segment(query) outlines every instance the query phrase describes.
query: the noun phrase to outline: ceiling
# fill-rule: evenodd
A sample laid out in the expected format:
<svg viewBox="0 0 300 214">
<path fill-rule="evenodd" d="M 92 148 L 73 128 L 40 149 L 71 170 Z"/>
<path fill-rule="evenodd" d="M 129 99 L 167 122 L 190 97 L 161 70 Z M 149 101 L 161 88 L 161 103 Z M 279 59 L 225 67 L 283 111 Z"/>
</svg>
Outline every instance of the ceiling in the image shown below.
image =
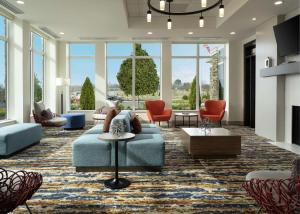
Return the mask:
<svg viewBox="0 0 300 214">
<path fill-rule="evenodd" d="M 205 28 L 198 28 L 198 16 L 180 16 L 172 17 L 173 23 L 173 30 L 166 30 L 166 22 L 167 17 L 153 13 L 152 23 L 146 23 L 145 15 L 147 10 L 147 4 L 146 0 L 22 0 L 26 3 L 23 5 L 16 4 L 16 0 L 5 0 L 22 10 L 24 14 L 15 16 L 21 19 L 28 21 L 36 27 L 46 27 L 61 37 L 60 39 L 67 41 L 100 40 L 129 40 L 133 39 L 142 40 L 157 40 L 166 39 L 174 41 L 196 40 L 208 40 L 212 39 L 225 40 L 229 40 L 241 38 L 254 34 L 257 26 L 274 16 L 290 12 L 299 8 L 299 0 L 284 0 L 284 4 L 277 6 L 273 4 L 275 0 L 224 0 L 225 8 L 225 17 L 221 19 L 217 17 L 217 9 L 209 12 L 204 15 L 206 21 Z M 199 0 L 174 0 L 174 7 L 180 11 L 199 9 Z M 217 0 L 208 0 L 208 4 L 211 4 Z M 231 31 L 235 31 L 237 35 L 229 35 Z M 159 0 L 152 0 L 152 2 L 158 5 Z M 258 19 L 255 21 L 250 20 L 254 17 Z M 146 33 L 152 31 L 152 36 Z M 59 35 L 59 32 L 64 32 L 64 35 Z M 193 32 L 193 35 L 188 35 L 188 32 Z"/>
</svg>

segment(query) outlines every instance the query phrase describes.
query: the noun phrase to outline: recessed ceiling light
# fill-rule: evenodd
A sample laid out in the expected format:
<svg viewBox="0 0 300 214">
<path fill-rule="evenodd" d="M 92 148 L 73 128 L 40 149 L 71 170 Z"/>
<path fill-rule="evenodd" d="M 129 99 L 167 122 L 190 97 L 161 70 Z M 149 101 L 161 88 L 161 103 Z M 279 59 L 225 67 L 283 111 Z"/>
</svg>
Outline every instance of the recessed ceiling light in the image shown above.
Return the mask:
<svg viewBox="0 0 300 214">
<path fill-rule="evenodd" d="M 63 32 L 58 33 L 61 35 L 62 35 L 66 34 Z"/>
<path fill-rule="evenodd" d="M 257 20 L 255 16 L 254 18 L 253 16 L 252 21 L 256 21 Z"/>
<path fill-rule="evenodd" d="M 195 33 L 192 32 L 188 32 L 189 35 L 193 35 Z"/>
<path fill-rule="evenodd" d="M 230 35 L 235 35 L 237 33 L 235 32 L 230 32 Z"/>
<path fill-rule="evenodd" d="M 151 32 L 146 33 L 149 35 L 150 35 L 154 34 Z"/>
<path fill-rule="evenodd" d="M 275 5 L 279 5 L 283 4 L 283 1 L 275 1 L 274 3 Z"/>
<path fill-rule="evenodd" d="M 23 5 L 24 3 L 24 1 L 19 0 L 17 1 L 16 2 L 16 3 L 21 4 Z"/>
</svg>

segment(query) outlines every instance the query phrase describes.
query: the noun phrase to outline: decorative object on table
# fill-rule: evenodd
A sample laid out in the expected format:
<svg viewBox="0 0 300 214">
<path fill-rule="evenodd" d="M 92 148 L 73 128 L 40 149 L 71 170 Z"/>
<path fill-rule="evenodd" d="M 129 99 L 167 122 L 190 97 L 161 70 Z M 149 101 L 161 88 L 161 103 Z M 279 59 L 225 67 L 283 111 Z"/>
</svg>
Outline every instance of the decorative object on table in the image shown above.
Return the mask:
<svg viewBox="0 0 300 214">
<path fill-rule="evenodd" d="M 64 110 L 63 99 L 64 101 L 63 95 L 64 91 L 64 87 L 69 86 L 70 84 L 70 79 L 68 78 L 56 78 L 56 86 L 60 87 L 61 89 L 60 88 L 61 98 L 61 114 L 63 114 Z"/>
<path fill-rule="evenodd" d="M 192 117 L 196 118 L 196 122 L 195 126 L 198 127 L 199 120 L 198 119 L 198 114 L 194 113 L 182 112 L 184 113 L 175 113 L 174 116 L 174 125 L 176 128 L 180 126 L 180 123 L 178 126 L 177 122 L 177 120 L 178 122 L 177 117 L 182 117 L 182 126 L 185 126 L 185 119 L 187 116 L 188 120 L 188 125 L 190 128 L 191 122 L 191 118 L 194 118 Z"/>
<path fill-rule="evenodd" d="M 115 109 L 111 109 L 106 116 L 106 117 L 103 124 L 103 132 L 109 132 L 109 128 L 112 120 L 117 114 Z"/>
<path fill-rule="evenodd" d="M 66 123 L 67 125 L 67 119 L 59 116 L 54 113 L 51 112 L 50 109 L 48 110 L 45 108 L 45 106 L 43 102 L 36 103 L 38 102 L 34 102 L 34 110 L 32 111 L 35 122 L 40 124 L 44 127 L 63 127 Z M 50 111 L 52 115 L 53 116 L 50 120 L 48 114 L 51 114 L 48 111 Z M 47 117 L 42 116 L 46 114 L 48 115 Z"/>
<path fill-rule="evenodd" d="M 38 173 L 31 172 L 21 171 L 16 172 L 7 170 L 0 168 L 0 213 L 7 213 L 11 212 L 19 206 L 25 205 L 29 213 L 31 213 L 30 209 L 27 204 L 26 201 L 31 199 L 34 193 L 39 189 L 42 184 L 42 175 Z"/>
<path fill-rule="evenodd" d="M 205 103 L 205 109 L 200 109 L 199 114 L 200 112 L 200 117 L 203 121 L 205 118 L 209 118 L 212 122 L 219 123 L 220 126 L 222 126 L 222 120 L 224 116 L 225 112 L 226 102 L 225 100 L 207 100 Z"/>
<path fill-rule="evenodd" d="M 203 118 L 205 119 L 201 120 L 200 124 L 200 128 L 205 134 L 209 134 L 211 132 L 212 124 L 210 119 L 208 118 Z"/>
<path fill-rule="evenodd" d="M 122 142 L 124 142 L 134 138 L 135 136 L 135 134 L 131 133 L 123 133 L 122 135 L 118 136 L 113 135 L 110 133 L 103 133 L 98 136 L 99 139 L 102 140 L 106 141 L 110 141 L 114 143 L 115 151 L 115 177 L 111 179 L 105 181 L 104 183 L 107 188 L 114 189 L 120 189 L 128 187 L 131 183 L 130 181 L 124 178 L 119 178 L 119 162 L 118 158 L 119 152 L 118 145 L 119 141 Z"/>
<path fill-rule="evenodd" d="M 295 174 L 296 172 L 293 173 L 292 171 L 299 167 L 300 160 L 296 159 L 292 165 L 292 170 L 280 171 L 263 170 L 255 171 L 248 173 L 246 177 L 246 180 L 242 186 L 246 191 L 257 203 L 260 207 L 259 213 L 262 209 L 269 213 L 300 213 L 300 174 Z"/>
<path fill-rule="evenodd" d="M 122 121 L 117 121 L 113 124 L 112 124 L 111 128 L 111 132 L 113 136 L 120 137 L 124 132 L 124 125 Z"/>
<path fill-rule="evenodd" d="M 147 116 L 151 124 L 152 123 L 159 122 L 159 126 L 161 121 L 166 121 L 168 124 L 168 128 L 169 126 L 169 120 L 171 119 L 172 113 L 172 109 L 165 108 L 165 102 L 162 100 L 149 100 L 144 102 L 147 110 Z"/>
<path fill-rule="evenodd" d="M 151 0 L 148 0 L 148 8 L 146 19 L 147 17 L 147 21 L 149 24 L 152 20 L 152 10 L 158 13 L 169 16 L 168 17 L 167 22 L 167 28 L 168 30 L 172 29 L 172 21 L 171 16 L 178 16 L 191 15 L 198 14 L 200 15 L 199 22 L 199 27 L 204 27 L 204 19 L 203 14 L 208 11 L 212 10 L 217 7 L 219 7 L 219 17 L 222 18 L 224 17 L 225 9 L 222 0 L 217 0 L 212 1 L 210 2 L 214 2 L 209 5 L 207 5 L 207 0 L 201 0 L 201 5 L 202 9 L 193 10 L 193 11 L 182 12 L 174 11 L 170 11 L 172 10 L 170 9 L 175 7 L 171 7 L 171 2 L 172 4 L 173 0 L 160 0 L 160 8 L 157 8 L 152 5 Z M 167 2 L 168 4 L 168 9 L 169 10 L 165 11 L 166 5 Z M 199 2 L 199 7 L 200 5 L 200 0 Z"/>
<path fill-rule="evenodd" d="M 269 68 L 273 66 L 273 61 L 271 57 L 267 57 L 265 60 L 265 68 Z"/>
</svg>

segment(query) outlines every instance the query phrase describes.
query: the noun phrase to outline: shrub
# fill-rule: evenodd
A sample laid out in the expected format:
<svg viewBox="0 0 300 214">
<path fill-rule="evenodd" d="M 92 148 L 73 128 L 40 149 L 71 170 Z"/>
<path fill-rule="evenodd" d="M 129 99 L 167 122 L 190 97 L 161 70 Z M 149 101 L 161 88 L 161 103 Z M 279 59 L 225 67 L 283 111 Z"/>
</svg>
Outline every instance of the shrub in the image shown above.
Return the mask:
<svg viewBox="0 0 300 214">
<path fill-rule="evenodd" d="M 190 108 L 192 109 L 196 109 L 196 77 L 194 77 L 190 90 L 189 99 Z M 199 106 L 201 106 L 201 99 L 199 96 Z"/>
<path fill-rule="evenodd" d="M 184 100 L 188 100 L 188 96 L 187 95 L 183 95 L 182 99 Z"/>
<path fill-rule="evenodd" d="M 95 108 L 95 96 L 94 89 L 93 85 L 88 77 L 87 77 L 81 89 L 80 104 L 81 109 L 84 110 L 94 110 Z"/>
</svg>

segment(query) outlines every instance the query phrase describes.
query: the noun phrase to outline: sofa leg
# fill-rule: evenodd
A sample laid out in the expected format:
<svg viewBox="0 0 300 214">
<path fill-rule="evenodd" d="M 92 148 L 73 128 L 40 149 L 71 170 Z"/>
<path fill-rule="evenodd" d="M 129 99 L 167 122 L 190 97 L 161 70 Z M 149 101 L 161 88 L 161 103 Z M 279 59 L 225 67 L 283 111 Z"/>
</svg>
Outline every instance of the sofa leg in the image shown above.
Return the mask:
<svg viewBox="0 0 300 214">
<path fill-rule="evenodd" d="M 25 205 L 29 213 L 29 214 L 33 214 L 32 213 L 29 207 L 25 201 Z"/>
</svg>

